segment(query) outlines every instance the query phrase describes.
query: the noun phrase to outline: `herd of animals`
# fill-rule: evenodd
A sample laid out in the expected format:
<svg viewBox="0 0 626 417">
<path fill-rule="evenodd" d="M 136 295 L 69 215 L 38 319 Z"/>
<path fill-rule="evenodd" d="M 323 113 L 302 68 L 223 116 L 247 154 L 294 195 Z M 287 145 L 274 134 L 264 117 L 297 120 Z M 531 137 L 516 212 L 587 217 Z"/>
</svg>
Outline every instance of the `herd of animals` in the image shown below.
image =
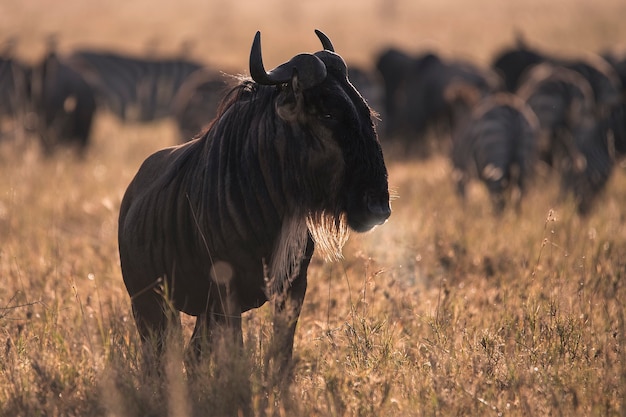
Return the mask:
<svg viewBox="0 0 626 417">
<path fill-rule="evenodd" d="M 498 53 L 487 68 L 465 60 L 449 59 L 433 52 L 414 54 L 395 48 L 384 49 L 374 58 L 375 69 L 349 67 L 349 79 L 378 114 L 378 133 L 383 143 L 395 141 L 420 150 L 435 146 L 449 154 L 454 168 L 453 176 L 459 195 L 464 196 L 467 182 L 477 178 L 487 186 L 495 212 L 501 212 L 508 201 L 518 204 L 539 165 L 559 176 L 563 195 L 574 195 L 580 214 L 588 213 L 610 177 L 615 165 L 626 151 L 626 56 L 610 51 L 576 57 L 559 57 L 528 45 L 519 38 L 517 44 Z M 170 116 L 177 123 L 180 143 L 199 135 L 214 117 L 225 94 L 238 79 L 185 57 L 141 57 L 106 51 L 83 49 L 61 56 L 51 41 L 42 60 L 35 65 L 26 65 L 11 54 L 11 42 L 7 46 L 0 56 L 0 118 L 12 118 L 15 126 L 37 135 L 46 154 L 52 154 L 59 146 L 73 146 L 83 153 L 88 146 L 93 118 L 97 111 L 109 111 L 123 121 L 144 123 Z"/>
<path fill-rule="evenodd" d="M 524 192 L 539 168 L 548 168 L 548 172 L 559 177 L 562 195 L 573 195 L 580 215 L 588 214 L 626 149 L 626 57 L 613 52 L 569 58 L 557 57 L 529 46 L 520 38 L 516 45 L 498 53 L 486 69 L 465 61 L 446 60 L 432 53 L 411 56 L 397 49 L 385 50 L 378 58 L 377 67 L 385 86 L 386 135 L 420 143 L 434 130 L 438 142 L 449 152 L 454 169 L 453 177 L 460 195 L 464 195 L 467 182 L 472 178 L 481 180 L 488 190 L 496 212 L 501 212 L 507 201 L 515 202 L 518 207 Z"/>
<path fill-rule="evenodd" d="M 349 230 L 364 232 L 384 223 L 391 214 L 387 173 L 380 139 L 420 145 L 433 135 L 450 154 L 458 189 L 462 195 L 469 179 L 478 178 L 487 185 L 495 210 L 501 212 L 508 200 L 505 194 L 514 186 L 522 192 L 539 162 L 560 174 L 564 189 L 575 195 L 580 213 L 587 213 L 626 149 L 624 88 L 626 60 L 610 55 L 579 59 L 556 58 L 519 44 L 497 56 L 489 68 L 443 58 L 431 52 L 415 56 L 396 49 L 384 50 L 376 59 L 376 72 L 349 69 L 326 35 L 316 30 L 323 49 L 317 52 L 299 54 L 268 72 L 263 65 L 260 32 L 254 38 L 249 59 L 250 78 L 228 79 L 201 65 L 185 59 L 148 59 L 84 50 L 60 57 L 52 44 L 39 66 L 27 67 L 5 53 L 0 68 L 2 114 L 40 137 L 45 153 L 52 155 L 58 146 L 74 145 L 81 153 L 86 149 L 95 112 L 106 108 L 122 120 L 142 122 L 173 116 L 181 130 L 181 144 L 148 155 L 125 192 L 120 208 L 118 242 L 123 279 L 131 299 L 134 318 L 147 353 L 161 355 L 168 327 L 179 318 L 171 309 L 197 317 L 190 348 L 198 354 L 215 333 L 227 329 L 237 345 L 242 343 L 241 314 L 270 301 L 274 308 L 274 336 L 268 354 L 277 371 L 290 370 L 295 328 L 307 288 L 307 270 L 315 249 L 328 259 L 339 258 Z M 383 122 L 376 127 L 376 112 Z"/>
</svg>

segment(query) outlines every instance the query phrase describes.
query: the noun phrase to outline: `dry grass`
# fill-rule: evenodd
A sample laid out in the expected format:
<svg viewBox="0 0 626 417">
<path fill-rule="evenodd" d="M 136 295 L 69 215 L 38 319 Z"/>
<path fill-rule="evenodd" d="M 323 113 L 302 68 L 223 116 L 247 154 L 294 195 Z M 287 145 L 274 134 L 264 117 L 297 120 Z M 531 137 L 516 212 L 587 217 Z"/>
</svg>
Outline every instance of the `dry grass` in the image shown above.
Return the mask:
<svg viewBox="0 0 626 417">
<path fill-rule="evenodd" d="M 309 290 L 296 336 L 295 380 L 286 392 L 273 391 L 264 371 L 263 355 L 270 339 L 269 309 L 265 307 L 244 316 L 245 356 L 218 354 L 219 361 L 204 363 L 186 374 L 180 365 L 181 346 L 173 344 L 166 375 L 158 379 L 142 373 L 138 341 L 121 278 L 116 245 L 117 210 L 125 188 L 146 154 L 175 141 L 175 130 L 168 121 L 144 126 L 122 126 L 107 116 L 98 117 L 94 146 L 83 161 L 66 154 L 45 161 L 33 145 L 4 143 L 0 149 L 0 341 L 0 416 L 227 416 L 244 409 L 255 415 L 303 416 L 540 415 L 626 415 L 626 367 L 624 311 L 626 263 L 626 178 L 622 168 L 616 173 L 598 207 L 588 219 L 578 219 L 570 202 L 558 202 L 555 183 L 540 178 L 531 191 L 519 216 L 507 211 L 501 219 L 492 218 L 483 189 L 475 187 L 465 208 L 454 197 L 447 160 L 441 157 L 418 161 L 402 160 L 389 151 L 390 182 L 398 196 L 390 222 L 366 235 L 351 235 L 343 261 L 327 265 L 317 258 L 310 268 Z M 197 53 L 213 63 L 243 70 L 254 30 L 262 29 L 269 66 L 298 51 L 318 49 L 312 27 L 326 29 L 342 54 L 365 63 L 379 46 L 396 41 L 413 49 L 432 44 L 449 54 L 461 53 L 485 62 L 497 47 L 510 43 L 512 26 L 523 28 L 531 40 L 562 51 L 596 50 L 625 38 L 626 5 L 619 0 L 581 1 L 473 2 L 471 10 L 458 0 L 424 3 L 395 0 L 398 13 L 382 13 L 383 1 L 331 2 L 175 2 L 91 2 L 66 1 L 67 7 L 56 7 L 57 2 L 7 1 L 0 4 L 0 28 L 22 36 L 21 55 L 34 57 L 44 34 L 53 30 L 62 34 L 62 46 L 94 44 L 139 51 L 147 39 L 158 36 L 167 51 L 185 37 L 198 37 Z"/>
</svg>

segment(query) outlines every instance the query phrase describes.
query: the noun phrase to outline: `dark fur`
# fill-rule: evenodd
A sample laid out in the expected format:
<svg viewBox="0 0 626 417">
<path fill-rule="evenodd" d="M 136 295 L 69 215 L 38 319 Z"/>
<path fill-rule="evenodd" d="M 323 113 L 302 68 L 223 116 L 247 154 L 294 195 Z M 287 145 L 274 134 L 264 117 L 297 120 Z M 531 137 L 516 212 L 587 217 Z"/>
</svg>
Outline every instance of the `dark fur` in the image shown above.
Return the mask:
<svg viewBox="0 0 626 417">
<path fill-rule="evenodd" d="M 461 82 L 474 86 L 483 97 L 500 89 L 499 77 L 490 71 L 478 67 L 466 61 L 458 60 L 446 60 L 433 53 L 425 53 L 415 58 L 395 52 L 393 55 L 389 53 L 381 56 L 378 66 L 387 87 L 386 93 L 386 113 L 389 120 L 388 133 L 411 143 L 423 144 L 423 140 L 430 129 L 437 128 L 439 133 L 448 133 L 455 127 L 454 112 L 445 96 L 450 85 Z"/>
<path fill-rule="evenodd" d="M 202 334 L 210 337 L 218 322 L 241 336 L 241 313 L 260 306 L 270 298 L 279 311 L 287 312 L 288 318 L 278 313 L 275 327 L 279 356 L 286 361 L 291 357 L 295 327 L 306 289 L 307 269 L 314 249 L 315 225 L 323 223 L 328 234 L 339 232 L 345 223 L 357 231 L 364 231 L 385 221 L 390 214 L 386 167 L 373 125 L 369 108 L 342 72 L 329 67 L 326 79 L 320 84 L 305 90 L 300 90 L 296 73 L 289 83 L 269 87 L 246 79 L 228 94 L 214 122 L 200 138 L 179 146 L 158 151 L 146 160 L 129 186 L 121 204 L 119 224 L 119 246 L 122 270 L 140 334 L 145 341 L 154 333 L 160 343 L 168 321 L 159 287 L 165 286 L 175 309 L 198 316 L 193 342 L 198 349 Z"/>
<path fill-rule="evenodd" d="M 525 73 L 531 68 L 536 65 L 546 61 L 548 58 L 542 53 L 527 46 L 522 39 L 518 39 L 515 47 L 507 48 L 496 54 L 492 62 L 491 67 L 501 76 L 504 81 L 504 85 L 506 90 L 512 93 L 516 92 L 520 85 Z"/>
<path fill-rule="evenodd" d="M 495 212 L 500 213 L 504 209 L 506 201 L 505 191 L 516 188 L 520 191 L 520 202 L 528 180 L 531 176 L 536 157 L 536 136 L 538 124 L 535 116 L 522 100 L 508 93 L 501 93 L 485 99 L 476 107 L 469 120 L 461 126 L 454 138 L 452 156 L 458 192 L 461 196 L 465 196 L 465 186 L 472 177 L 480 179 L 486 186 L 491 197 Z"/>
<path fill-rule="evenodd" d="M 87 148 L 90 138 L 93 119 L 96 111 L 95 93 L 82 76 L 52 50 L 46 56 L 38 67 L 33 71 L 32 90 L 33 107 L 37 115 L 37 130 L 45 153 L 50 154 L 59 146 L 73 146 L 82 154 Z"/>
<path fill-rule="evenodd" d="M 570 194 L 574 198 L 578 212 L 582 215 L 588 215 L 598 197 L 604 189 L 613 171 L 616 162 L 614 135 L 611 130 L 611 121 L 606 117 L 578 126 L 574 133 L 575 143 L 582 162 L 570 159 L 566 159 L 562 165 L 561 172 L 561 190 L 564 195 Z"/>
<path fill-rule="evenodd" d="M 626 154 L 626 104 L 621 102 L 611 107 L 608 115 L 597 115 L 593 118 L 581 121 L 573 131 L 574 141 L 580 160 L 566 159 L 562 165 L 561 174 L 561 190 L 563 195 L 572 195 L 577 205 L 578 212 L 583 215 L 589 214 L 595 202 L 601 194 L 610 178 L 617 162 L 623 159 Z"/>
<path fill-rule="evenodd" d="M 538 146 L 540 159 L 558 170 L 560 162 L 565 158 L 577 159 L 577 152 L 573 137 L 573 131 L 582 121 L 594 118 L 595 101 L 592 88 L 584 77 L 575 71 L 560 66 L 544 63 L 536 66 L 528 73 L 517 94 L 528 104 L 538 117 L 541 129 Z"/>
</svg>

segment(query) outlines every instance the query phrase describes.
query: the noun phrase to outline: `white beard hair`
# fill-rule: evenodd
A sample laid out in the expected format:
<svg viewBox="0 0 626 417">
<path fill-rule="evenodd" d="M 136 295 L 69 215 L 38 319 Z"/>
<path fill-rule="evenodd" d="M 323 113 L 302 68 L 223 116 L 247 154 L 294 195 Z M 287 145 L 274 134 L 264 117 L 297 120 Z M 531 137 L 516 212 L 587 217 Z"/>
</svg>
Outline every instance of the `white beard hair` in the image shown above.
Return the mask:
<svg viewBox="0 0 626 417">
<path fill-rule="evenodd" d="M 320 213 L 310 213 L 306 216 L 289 216 L 283 222 L 281 233 L 270 264 L 269 273 L 266 277 L 266 289 L 268 300 L 286 290 L 299 274 L 302 257 L 306 249 L 307 239 L 309 234 L 315 243 L 315 247 L 326 262 L 336 261 L 343 258 L 342 249 L 349 236 L 348 226 L 344 214 L 337 220 L 333 215 L 324 212 Z"/>
</svg>

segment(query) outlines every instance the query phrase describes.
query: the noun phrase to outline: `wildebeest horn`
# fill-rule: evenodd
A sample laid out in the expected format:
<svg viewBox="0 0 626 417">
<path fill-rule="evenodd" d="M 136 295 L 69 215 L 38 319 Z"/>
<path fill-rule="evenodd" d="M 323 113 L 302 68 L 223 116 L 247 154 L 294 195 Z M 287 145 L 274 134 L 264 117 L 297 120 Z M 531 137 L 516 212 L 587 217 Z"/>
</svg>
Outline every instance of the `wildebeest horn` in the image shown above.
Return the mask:
<svg viewBox="0 0 626 417">
<path fill-rule="evenodd" d="M 298 80 L 302 87 L 306 89 L 320 83 L 326 78 L 327 72 L 325 64 L 321 59 L 314 55 L 305 53 L 297 55 L 287 62 L 266 73 L 262 58 L 260 39 L 260 32 L 257 32 L 254 39 L 250 56 L 250 73 L 253 80 L 259 84 L 266 85 L 275 85 L 289 82 L 293 76 L 295 72 L 298 76 Z"/>
<path fill-rule="evenodd" d="M 334 47 L 327 35 L 326 35 L 321 31 L 315 28 L 315 32 L 322 44 L 324 49 L 333 52 L 335 52 Z"/>
<path fill-rule="evenodd" d="M 340 71 L 343 75 L 347 75 L 347 68 L 345 63 L 341 57 L 335 53 L 333 44 L 327 36 L 321 30 L 315 29 L 316 34 L 320 40 L 324 49 L 323 51 L 316 52 L 315 55 L 323 61 L 327 68 L 332 68 Z"/>
<path fill-rule="evenodd" d="M 328 50 L 322 50 L 324 51 L 319 51 L 314 54 L 316 56 L 324 63 L 327 69 L 334 69 L 338 71 L 345 76 L 347 75 L 347 66 L 344 60 L 337 54 Z"/>
</svg>

